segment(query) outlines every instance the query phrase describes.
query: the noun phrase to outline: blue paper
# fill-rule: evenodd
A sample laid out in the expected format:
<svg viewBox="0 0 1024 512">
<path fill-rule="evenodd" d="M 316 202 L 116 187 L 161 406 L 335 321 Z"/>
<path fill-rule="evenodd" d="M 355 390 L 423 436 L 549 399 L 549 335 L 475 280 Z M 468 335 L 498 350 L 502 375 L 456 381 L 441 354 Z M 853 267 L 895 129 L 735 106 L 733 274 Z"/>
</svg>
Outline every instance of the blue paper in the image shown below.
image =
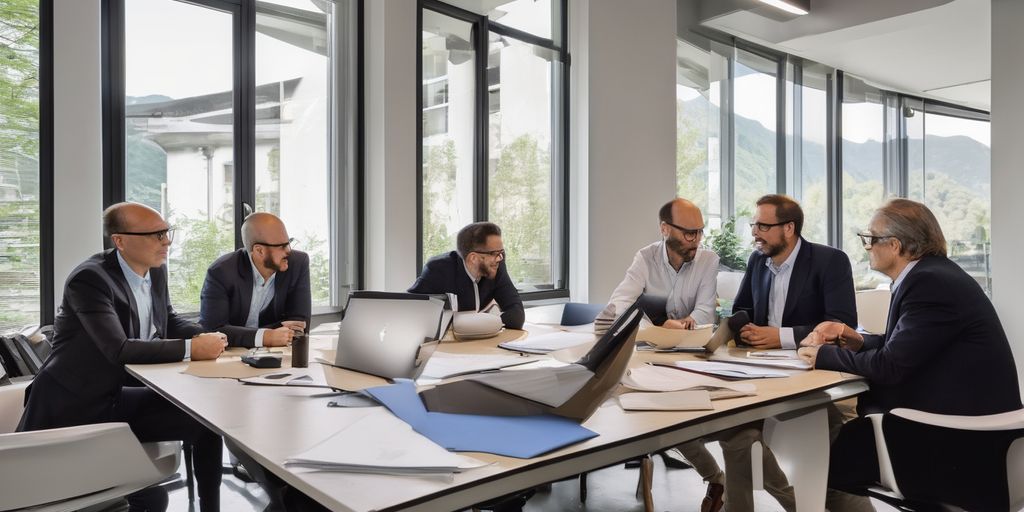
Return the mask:
<svg viewBox="0 0 1024 512">
<path fill-rule="evenodd" d="M 448 450 L 482 452 L 519 458 L 532 458 L 562 447 L 596 437 L 598 434 L 569 419 L 551 415 L 519 416 L 491 416 L 444 413 L 427 411 L 415 389 L 414 383 L 407 380 L 396 380 L 395 384 L 365 390 L 416 431 Z"/>
</svg>

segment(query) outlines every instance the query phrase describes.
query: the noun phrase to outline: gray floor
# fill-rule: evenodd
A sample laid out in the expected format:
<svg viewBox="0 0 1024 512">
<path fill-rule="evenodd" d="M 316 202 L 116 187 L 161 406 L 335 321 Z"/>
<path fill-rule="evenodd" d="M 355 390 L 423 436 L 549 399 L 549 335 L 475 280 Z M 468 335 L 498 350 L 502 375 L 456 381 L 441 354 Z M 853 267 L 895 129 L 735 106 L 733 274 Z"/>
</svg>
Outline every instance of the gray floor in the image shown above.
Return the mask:
<svg viewBox="0 0 1024 512">
<path fill-rule="evenodd" d="M 549 491 L 542 491 L 527 503 L 525 510 L 530 512 L 553 511 L 623 512 L 643 511 L 643 502 L 635 498 L 636 485 L 639 473 L 638 469 L 626 469 L 621 465 L 589 473 L 588 478 L 588 497 L 585 505 L 579 502 L 579 484 L 577 479 L 555 482 Z M 659 457 L 654 457 L 653 493 L 655 506 L 657 511 L 697 512 L 706 486 L 694 470 L 666 469 Z M 230 475 L 225 475 L 221 490 L 222 510 L 226 512 L 261 512 L 268 503 L 267 497 L 257 484 L 247 484 Z M 180 488 L 170 492 L 169 512 L 198 510 L 190 507 L 186 489 Z M 772 512 L 783 511 L 776 501 L 764 491 L 755 491 L 755 506 L 757 511 Z M 897 510 L 888 505 L 875 501 L 877 512 L 888 512 Z M 716 443 L 707 446 L 721 463 L 721 453 Z"/>
</svg>

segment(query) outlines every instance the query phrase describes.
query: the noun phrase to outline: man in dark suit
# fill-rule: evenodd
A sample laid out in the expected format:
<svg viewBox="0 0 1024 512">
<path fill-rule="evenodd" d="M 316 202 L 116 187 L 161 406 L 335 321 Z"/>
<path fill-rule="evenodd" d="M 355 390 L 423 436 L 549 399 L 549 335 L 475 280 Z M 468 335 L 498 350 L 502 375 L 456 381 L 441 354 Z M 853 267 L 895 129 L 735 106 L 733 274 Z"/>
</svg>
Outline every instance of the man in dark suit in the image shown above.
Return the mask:
<svg viewBox="0 0 1024 512">
<path fill-rule="evenodd" d="M 127 375 L 124 364 L 168 363 L 188 359 L 202 360 L 218 358 L 226 346 L 224 334 L 202 333 L 201 327 L 178 316 L 171 306 L 167 288 L 166 257 L 174 232 L 156 211 L 140 204 L 120 203 L 108 208 L 103 215 L 104 230 L 116 248 L 92 256 L 73 270 L 66 281 L 61 307 L 54 323 L 53 351 L 27 391 L 26 406 L 17 430 L 27 431 L 106 422 L 127 422 L 140 441 L 189 440 L 195 445 L 194 458 L 201 509 L 206 512 L 219 510 L 219 489 L 221 478 L 221 439 L 186 413 Z"/>
<path fill-rule="evenodd" d="M 200 322 L 205 328 L 226 333 L 230 346 L 255 347 L 288 345 L 295 331 L 302 332 L 308 326 L 311 316 L 311 299 L 308 254 L 292 249 L 295 240 L 290 238 L 283 222 L 271 213 L 252 213 L 243 223 L 241 229 L 243 248 L 220 257 L 209 267 L 201 293 Z"/>
<path fill-rule="evenodd" d="M 892 299 L 884 336 L 862 335 L 844 324 L 830 321 L 819 325 L 801 344 L 800 355 L 817 368 L 854 373 L 866 377 L 871 389 L 858 398 L 858 411 L 861 416 L 902 407 L 940 414 L 963 415 L 987 415 L 1017 410 L 1022 407 L 1013 355 L 994 307 L 975 280 L 946 256 L 946 243 L 936 218 L 925 205 L 905 199 L 893 199 L 875 213 L 866 232 L 859 234 L 869 255 L 871 268 L 892 278 Z M 889 447 L 900 450 L 911 467 L 895 468 L 904 496 L 938 500 L 970 510 L 1005 510 L 1005 473 L 998 483 L 1000 471 L 987 471 L 983 468 L 1005 468 L 1005 450 L 986 460 L 983 433 L 973 442 L 954 441 L 955 433 L 936 427 L 905 426 L 901 437 L 887 439 Z M 829 479 L 829 487 L 860 494 L 880 478 L 871 420 L 861 417 L 844 424 L 832 446 Z M 1003 485 L 1002 504 L 992 485 Z M 973 489 L 968 494 L 957 494 L 961 489 Z"/>
<path fill-rule="evenodd" d="M 477 222 L 464 227 L 457 234 L 457 250 L 432 258 L 424 265 L 421 275 L 409 289 L 410 293 L 432 294 L 439 293 L 454 293 L 458 297 L 458 311 L 480 311 L 488 306 L 493 300 L 501 310 L 501 318 L 506 327 L 519 330 L 525 321 L 524 307 L 517 291 L 508 274 L 505 264 L 505 254 L 499 226 L 489 222 Z"/>
<path fill-rule="evenodd" d="M 760 197 L 750 226 L 756 249 L 749 257 L 746 270 L 733 305 L 733 311 L 746 311 L 752 320 L 738 332 L 741 342 L 759 349 L 786 348 L 795 350 L 797 342 L 824 320 L 837 320 L 851 327 L 856 327 L 856 311 L 852 269 L 848 257 L 837 249 L 809 242 L 801 237 L 804 216 L 799 204 L 788 196 L 774 194 Z M 730 512 L 753 510 L 751 456 L 753 441 L 762 441 L 761 421 L 717 434 L 726 464 L 725 504 Z M 771 451 L 765 447 L 763 451 L 764 486 L 787 511 L 795 509 L 795 499 L 792 488 Z"/>
</svg>

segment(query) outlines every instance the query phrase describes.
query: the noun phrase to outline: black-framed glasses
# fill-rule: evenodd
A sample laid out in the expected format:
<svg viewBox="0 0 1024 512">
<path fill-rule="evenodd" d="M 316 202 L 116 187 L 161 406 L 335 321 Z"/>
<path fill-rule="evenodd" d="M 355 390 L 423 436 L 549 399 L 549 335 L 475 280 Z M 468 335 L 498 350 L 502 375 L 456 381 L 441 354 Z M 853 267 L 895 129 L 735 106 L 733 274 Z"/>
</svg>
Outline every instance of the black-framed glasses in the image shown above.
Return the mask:
<svg viewBox="0 0 1024 512">
<path fill-rule="evenodd" d="M 749 223 L 749 226 L 752 228 L 756 227 L 759 232 L 766 232 L 775 227 L 784 225 L 795 221 L 788 220 L 775 223 L 769 223 L 757 222 Z"/>
<path fill-rule="evenodd" d="M 856 234 L 860 239 L 865 249 L 870 249 L 873 245 L 879 241 L 896 237 L 892 235 L 874 235 L 865 231 L 864 233 L 858 233 Z"/>
<path fill-rule="evenodd" d="M 682 232 L 683 238 L 686 241 L 691 242 L 695 241 L 703 236 L 704 232 L 704 227 L 694 229 L 683 227 L 667 221 L 661 221 L 665 224 Z"/>
<path fill-rule="evenodd" d="M 262 242 L 253 242 L 254 245 L 262 245 L 266 247 L 273 248 L 289 248 L 294 246 L 297 244 L 297 240 L 294 238 L 289 238 L 287 242 L 274 244 Z"/>
<path fill-rule="evenodd" d="M 497 257 L 504 260 L 506 256 L 506 251 L 503 249 L 497 249 L 499 250 L 485 251 L 477 251 L 479 250 L 471 251 L 476 253 L 481 254 Z"/>
<path fill-rule="evenodd" d="M 174 234 L 177 228 L 173 227 L 167 227 L 169 228 L 148 232 L 123 232 L 113 233 L 113 235 L 145 236 L 150 236 L 162 243 L 165 239 L 168 241 L 173 241 Z"/>
</svg>

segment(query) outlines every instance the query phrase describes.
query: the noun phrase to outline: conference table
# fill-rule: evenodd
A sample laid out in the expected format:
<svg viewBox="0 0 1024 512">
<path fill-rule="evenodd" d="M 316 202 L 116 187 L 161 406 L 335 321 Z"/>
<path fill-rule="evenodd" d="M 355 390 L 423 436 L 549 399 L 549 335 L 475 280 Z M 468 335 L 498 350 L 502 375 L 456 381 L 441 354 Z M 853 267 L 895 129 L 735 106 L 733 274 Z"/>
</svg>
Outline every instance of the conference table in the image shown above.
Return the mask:
<svg viewBox="0 0 1024 512">
<path fill-rule="evenodd" d="M 499 496 L 607 466 L 754 421 L 764 420 L 765 438 L 795 488 L 798 510 L 823 510 L 829 446 L 826 404 L 860 394 L 868 388 L 863 379 L 856 375 L 820 370 L 794 372 L 790 377 L 747 381 L 757 385 L 757 395 L 713 401 L 714 410 L 690 411 L 624 411 L 613 396 L 582 424 L 600 435 L 591 439 L 527 460 L 481 453 L 465 454 L 490 464 L 445 478 L 311 471 L 285 467 L 284 461 L 315 446 L 368 414 L 391 414 L 382 407 L 328 407 L 333 397 L 323 396 L 323 388 L 247 385 L 229 378 L 202 378 L 184 373 L 190 363 L 176 363 L 126 366 L 131 374 L 213 430 L 234 441 L 256 461 L 288 483 L 330 509 L 339 511 L 458 510 Z M 510 353 L 497 347 L 495 340 L 441 343 L 437 351 L 453 353 Z M 636 368 L 649 362 L 669 362 L 695 355 L 635 352 L 629 366 Z M 329 348 L 331 337 L 314 337 L 313 347 Z M 220 358 L 219 364 L 233 364 L 234 355 Z"/>
</svg>

